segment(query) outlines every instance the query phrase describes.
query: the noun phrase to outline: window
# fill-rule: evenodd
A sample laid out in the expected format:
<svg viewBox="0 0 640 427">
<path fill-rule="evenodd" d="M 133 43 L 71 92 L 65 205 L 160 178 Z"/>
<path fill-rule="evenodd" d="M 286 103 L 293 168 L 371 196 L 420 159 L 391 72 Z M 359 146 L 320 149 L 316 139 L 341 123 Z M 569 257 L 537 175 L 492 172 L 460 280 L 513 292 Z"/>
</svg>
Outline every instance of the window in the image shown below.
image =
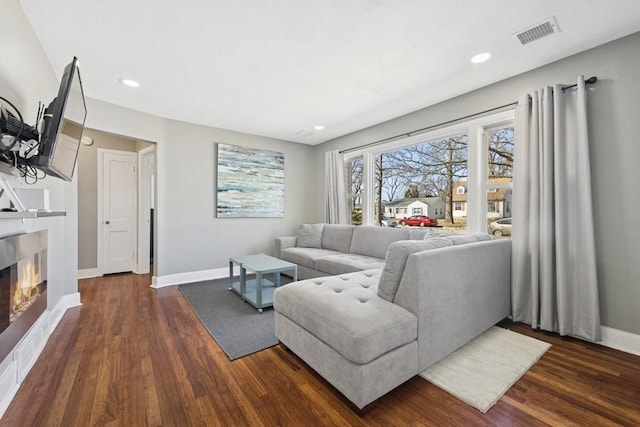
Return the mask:
<svg viewBox="0 0 640 427">
<path fill-rule="evenodd" d="M 358 212 L 361 223 L 371 225 L 379 223 L 377 212 L 384 212 L 385 205 L 402 200 L 429 198 L 433 199 L 427 214 L 439 216 L 439 224 L 445 229 L 474 232 L 486 232 L 488 223 L 510 215 L 510 188 L 513 151 L 513 130 L 514 110 L 493 114 L 387 143 L 355 150 L 346 156 L 346 162 L 353 168 L 350 198 L 354 223 Z M 396 217 L 406 216 L 408 210 L 415 214 L 425 214 L 424 206 L 421 212 L 405 208 L 395 208 Z M 360 175 L 359 192 L 356 186 L 356 175 Z"/>
<path fill-rule="evenodd" d="M 348 205 L 350 214 L 351 224 L 356 225 L 362 225 L 362 198 L 364 190 L 363 167 L 363 159 L 361 158 L 355 158 L 348 162 L 347 163 L 347 173 L 344 175 L 348 178 L 348 183 L 347 187 L 348 191 Z"/>
<path fill-rule="evenodd" d="M 384 204 L 395 201 L 407 199 L 432 198 L 444 201 L 444 218 L 452 225 L 461 221 L 455 217 L 453 210 L 454 189 L 461 187 L 456 183 L 467 180 L 468 136 L 463 133 L 450 133 L 441 137 L 425 140 L 380 153 L 375 157 L 374 212 L 379 211 Z M 421 215 L 425 214 L 423 207 L 411 208 L 411 215 Z M 461 190 L 464 194 L 464 185 Z"/>
<path fill-rule="evenodd" d="M 500 126 L 486 131 L 485 135 L 487 139 L 486 144 L 488 148 L 487 180 L 486 184 L 487 192 L 487 212 L 488 232 L 503 237 L 511 236 L 511 208 L 514 146 L 514 126 Z"/>
</svg>

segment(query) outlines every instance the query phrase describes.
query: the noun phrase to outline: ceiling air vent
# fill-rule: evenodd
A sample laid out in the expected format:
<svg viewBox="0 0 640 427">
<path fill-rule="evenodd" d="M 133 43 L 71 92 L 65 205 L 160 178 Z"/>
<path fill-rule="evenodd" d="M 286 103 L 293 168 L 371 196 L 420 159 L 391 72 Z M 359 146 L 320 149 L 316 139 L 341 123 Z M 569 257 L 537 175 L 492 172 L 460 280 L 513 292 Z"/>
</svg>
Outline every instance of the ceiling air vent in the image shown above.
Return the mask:
<svg viewBox="0 0 640 427">
<path fill-rule="evenodd" d="M 524 45 L 547 36 L 551 35 L 560 31 L 554 16 L 544 21 L 529 28 L 523 30 L 515 34 L 515 37 Z"/>
</svg>

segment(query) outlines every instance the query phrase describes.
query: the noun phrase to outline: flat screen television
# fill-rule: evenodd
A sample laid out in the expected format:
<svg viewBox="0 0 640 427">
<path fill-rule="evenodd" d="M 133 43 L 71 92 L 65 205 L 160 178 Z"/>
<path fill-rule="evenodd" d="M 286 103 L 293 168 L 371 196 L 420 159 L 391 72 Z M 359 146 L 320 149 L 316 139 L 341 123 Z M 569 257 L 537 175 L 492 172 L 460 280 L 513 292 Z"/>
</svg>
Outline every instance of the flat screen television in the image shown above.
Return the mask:
<svg viewBox="0 0 640 427">
<path fill-rule="evenodd" d="M 78 59 L 74 57 L 71 63 L 66 66 L 61 81 L 57 97 L 50 103 L 44 113 L 44 124 L 41 130 L 40 137 L 39 152 L 32 164 L 48 175 L 57 177 L 70 182 L 73 176 L 87 112 L 78 63 Z"/>
</svg>

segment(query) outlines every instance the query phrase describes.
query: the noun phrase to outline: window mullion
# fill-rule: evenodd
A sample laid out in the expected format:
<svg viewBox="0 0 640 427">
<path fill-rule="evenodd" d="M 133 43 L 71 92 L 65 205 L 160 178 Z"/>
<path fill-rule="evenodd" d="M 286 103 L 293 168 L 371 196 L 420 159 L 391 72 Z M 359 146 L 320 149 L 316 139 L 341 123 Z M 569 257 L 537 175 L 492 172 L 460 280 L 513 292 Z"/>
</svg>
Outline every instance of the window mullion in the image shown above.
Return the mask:
<svg viewBox="0 0 640 427">
<path fill-rule="evenodd" d="M 363 208 L 362 225 L 375 225 L 375 214 L 374 216 L 375 208 L 375 156 L 372 152 L 363 153 L 363 170 L 364 180 Z"/>
<path fill-rule="evenodd" d="M 468 193 L 467 232 L 481 232 L 486 231 L 486 219 L 487 201 L 485 196 L 486 190 L 484 189 L 485 185 L 486 167 L 483 166 L 487 161 L 487 155 L 484 148 L 483 138 L 484 128 L 475 124 L 469 127 L 468 136 L 469 140 L 468 177 Z"/>
</svg>

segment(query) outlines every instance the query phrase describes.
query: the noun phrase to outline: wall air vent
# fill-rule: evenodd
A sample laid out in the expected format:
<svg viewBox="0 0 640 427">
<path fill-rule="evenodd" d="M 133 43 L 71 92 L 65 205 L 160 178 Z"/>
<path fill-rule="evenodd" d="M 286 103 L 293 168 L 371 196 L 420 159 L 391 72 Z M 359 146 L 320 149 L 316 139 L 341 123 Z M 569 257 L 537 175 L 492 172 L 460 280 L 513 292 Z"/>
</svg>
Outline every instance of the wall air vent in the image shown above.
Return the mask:
<svg viewBox="0 0 640 427">
<path fill-rule="evenodd" d="M 519 32 L 514 35 L 521 43 L 523 46 L 529 43 L 542 38 L 559 32 L 560 30 L 554 17 L 552 17 L 540 23 Z"/>
</svg>

